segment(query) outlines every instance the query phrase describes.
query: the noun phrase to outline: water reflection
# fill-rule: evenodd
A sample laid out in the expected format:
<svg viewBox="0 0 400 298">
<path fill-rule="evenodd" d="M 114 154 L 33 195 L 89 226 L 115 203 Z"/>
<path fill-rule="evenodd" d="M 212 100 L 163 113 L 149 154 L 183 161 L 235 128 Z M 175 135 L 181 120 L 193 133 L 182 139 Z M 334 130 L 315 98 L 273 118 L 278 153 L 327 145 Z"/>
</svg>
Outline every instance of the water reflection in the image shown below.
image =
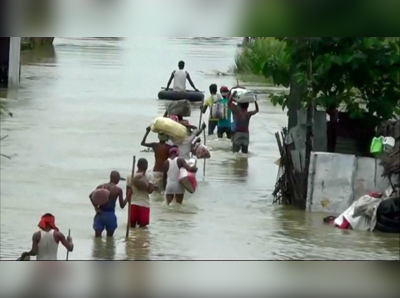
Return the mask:
<svg viewBox="0 0 400 298">
<path fill-rule="evenodd" d="M 23 51 L 21 55 L 21 64 L 23 65 L 27 65 L 35 63 L 36 64 L 53 64 L 53 65 L 57 63 L 56 51 L 55 50 L 54 45 L 46 45 L 34 50 L 31 50 Z M 49 66 L 47 65 L 40 65 L 43 66 Z"/>
<path fill-rule="evenodd" d="M 94 260 L 113 260 L 115 259 L 116 251 L 116 245 L 115 240 L 114 238 L 110 238 L 106 237 L 108 238 L 94 238 L 93 241 L 92 256 Z"/>
<path fill-rule="evenodd" d="M 125 252 L 127 259 L 132 260 L 149 260 L 151 242 L 150 244 L 150 234 L 149 229 L 131 229 L 129 238 L 126 243 L 125 248 Z"/>
<path fill-rule="evenodd" d="M 235 155 L 235 157 L 233 160 L 232 167 L 233 165 L 233 173 L 236 177 L 241 178 L 247 178 L 248 174 L 248 169 L 249 165 L 248 158 L 247 156 L 244 156 L 239 153 L 240 154 Z"/>
</svg>

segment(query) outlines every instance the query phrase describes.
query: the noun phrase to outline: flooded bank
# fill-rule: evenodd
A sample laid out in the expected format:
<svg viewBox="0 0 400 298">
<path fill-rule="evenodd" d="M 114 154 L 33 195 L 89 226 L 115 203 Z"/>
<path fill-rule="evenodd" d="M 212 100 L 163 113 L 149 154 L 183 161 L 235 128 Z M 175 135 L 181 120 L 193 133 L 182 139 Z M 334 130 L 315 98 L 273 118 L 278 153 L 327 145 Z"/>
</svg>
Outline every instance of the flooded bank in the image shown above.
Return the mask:
<svg viewBox="0 0 400 298">
<path fill-rule="evenodd" d="M 21 85 L 19 91 L 1 91 L 15 117 L 1 119 L 1 136 L 8 134 L 8 138 L 1 142 L 1 153 L 13 156 L 11 160 L 1 158 L 1 244 L 0 259 L 14 259 L 30 248 L 32 235 L 42 214 L 50 212 L 55 215 L 58 226 L 64 231 L 71 229 L 76 249 L 70 256 L 70 260 L 95 259 L 119 260 L 124 259 L 222 260 L 295 259 L 399 259 L 399 236 L 343 231 L 322 226 L 323 214 L 309 214 L 302 211 L 272 205 L 271 197 L 277 174 L 277 167 L 274 163 L 279 156 L 274 133 L 287 124 L 286 114 L 266 100 L 260 99 L 260 113 L 252 119 L 250 154 L 248 158 L 231 154 L 229 141 L 210 138 L 206 141 L 212 151 L 212 159 L 207 161 L 205 178 L 199 173 L 199 187 L 196 194 L 187 196 L 183 206 L 167 206 L 158 198 L 152 198 L 150 227 L 146 230 L 132 231 L 129 240 L 125 241 L 126 210 L 117 209 L 119 227 L 114 240 L 95 240 L 92 228 L 94 214 L 87 195 L 99 184 L 107 181 L 110 170 L 119 170 L 124 177 L 130 173 L 132 156 L 145 157 L 153 164 L 153 153 L 141 153 L 140 141 L 153 118 L 164 113 L 167 102 L 157 100 L 157 93 L 167 82 L 178 61 L 184 60 L 196 86 L 206 92 L 211 83 L 232 86 L 237 82 L 234 77 L 209 75 L 216 71 L 226 72 L 231 67 L 239 39 L 139 38 L 116 40 L 56 38 L 53 46 L 22 55 L 22 70 Z M 199 109 L 194 106 L 191 122 L 198 125 Z M 60 246 L 58 258 L 65 259 L 65 251 Z"/>
</svg>

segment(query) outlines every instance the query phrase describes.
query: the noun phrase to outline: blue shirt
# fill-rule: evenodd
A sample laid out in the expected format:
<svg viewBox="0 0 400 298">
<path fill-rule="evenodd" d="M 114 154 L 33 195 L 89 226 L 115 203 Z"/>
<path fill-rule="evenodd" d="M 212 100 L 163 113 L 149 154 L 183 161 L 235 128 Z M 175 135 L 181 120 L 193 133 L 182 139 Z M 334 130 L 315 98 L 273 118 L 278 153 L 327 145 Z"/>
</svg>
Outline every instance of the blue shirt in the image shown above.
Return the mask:
<svg viewBox="0 0 400 298">
<path fill-rule="evenodd" d="M 231 110 L 228 106 L 227 108 L 227 119 L 222 119 L 218 120 L 218 127 L 231 127 L 231 124 L 232 114 Z M 228 100 L 224 98 L 220 100 L 221 103 L 226 105 L 228 104 Z"/>
</svg>

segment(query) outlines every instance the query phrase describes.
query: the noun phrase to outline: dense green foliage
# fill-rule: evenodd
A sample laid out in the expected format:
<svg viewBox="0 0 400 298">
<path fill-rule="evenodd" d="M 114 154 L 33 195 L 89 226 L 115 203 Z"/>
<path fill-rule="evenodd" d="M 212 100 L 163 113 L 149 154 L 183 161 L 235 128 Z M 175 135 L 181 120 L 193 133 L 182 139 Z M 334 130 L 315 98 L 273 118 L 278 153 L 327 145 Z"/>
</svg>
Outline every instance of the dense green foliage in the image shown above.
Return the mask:
<svg viewBox="0 0 400 298">
<path fill-rule="evenodd" d="M 235 61 L 235 66 L 234 70 L 235 74 L 244 75 L 249 75 L 249 74 L 262 76 L 263 66 L 266 61 L 272 57 L 279 57 L 281 60 L 286 54 L 284 51 L 285 47 L 285 43 L 274 38 L 268 38 L 264 39 L 258 39 L 254 42 L 249 43 L 248 46 L 244 47 L 240 53 L 236 56 Z"/>
<path fill-rule="evenodd" d="M 315 99 L 316 105 L 326 109 L 335 108 L 342 108 L 348 111 L 353 118 L 368 114 L 378 120 L 385 120 L 400 115 L 400 38 L 360 37 L 302 37 L 298 38 L 275 38 L 285 44 L 284 49 L 281 54 L 265 54 L 259 59 L 254 58 L 250 61 L 261 61 L 262 72 L 265 77 L 272 79 L 274 84 L 278 86 L 291 87 L 291 74 L 295 74 L 296 79 L 300 84 L 309 85 L 302 93 L 300 101 L 304 104 L 309 103 L 311 99 Z M 280 105 L 285 108 L 288 102 L 288 94 L 272 95 L 272 100 L 275 105 Z M 247 56 L 243 55 L 242 60 Z M 250 68 L 258 70 L 254 67 Z"/>
</svg>

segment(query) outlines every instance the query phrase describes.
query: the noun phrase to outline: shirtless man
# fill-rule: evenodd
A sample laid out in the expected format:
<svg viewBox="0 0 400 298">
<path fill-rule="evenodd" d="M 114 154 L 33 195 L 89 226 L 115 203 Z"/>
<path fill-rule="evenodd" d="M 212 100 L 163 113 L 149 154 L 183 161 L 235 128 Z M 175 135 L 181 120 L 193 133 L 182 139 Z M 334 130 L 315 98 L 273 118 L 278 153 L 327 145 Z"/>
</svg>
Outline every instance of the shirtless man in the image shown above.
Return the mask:
<svg viewBox="0 0 400 298">
<path fill-rule="evenodd" d="M 167 203 L 169 206 L 175 197 L 177 203 L 182 204 L 184 197 L 185 189 L 180 185 L 179 180 L 179 173 L 181 168 L 185 168 L 188 172 L 197 172 L 197 168 L 189 166 L 185 159 L 179 157 L 179 149 L 174 146 L 169 151 L 169 156 L 168 160 L 164 164 L 164 169 L 163 182 L 165 190 Z"/>
<path fill-rule="evenodd" d="M 256 100 L 255 103 L 255 111 L 248 111 L 249 103 L 241 103 L 235 104 L 233 101 L 233 97 L 235 94 L 235 92 L 229 96 L 228 107 L 232 110 L 235 126 L 235 132 L 232 138 L 233 146 L 233 153 L 237 153 L 241 151 L 241 152 L 248 155 L 249 142 L 250 138 L 249 131 L 249 125 L 251 117 L 259 113 L 259 106 Z"/>
<path fill-rule="evenodd" d="M 30 256 L 36 256 L 36 260 L 57 260 L 58 244 L 59 246 L 60 241 L 66 249 L 71 252 L 73 251 L 74 247 L 71 237 L 65 237 L 58 229 L 55 224 L 55 219 L 52 214 L 46 213 L 48 214 L 43 215 L 38 225 L 40 230 L 32 235 L 32 247 L 29 252 L 25 252 L 21 255 L 20 260 L 24 260 Z"/>
<path fill-rule="evenodd" d="M 151 130 L 149 126 L 146 129 L 146 133 L 141 143 L 142 146 L 153 149 L 155 157 L 155 164 L 153 170 L 153 177 L 154 187 L 156 191 L 162 195 L 163 189 L 163 169 L 164 163 L 168 158 L 168 153 L 171 147 L 171 146 L 166 143 L 169 139 L 167 135 L 162 134 L 158 134 L 159 142 L 157 143 L 146 143 L 147 138 Z"/>
<path fill-rule="evenodd" d="M 107 237 L 113 237 L 114 233 L 117 228 L 117 218 L 115 212 L 116 202 L 118 198 L 119 204 L 122 210 L 128 202 L 128 198 L 123 199 L 123 190 L 117 186 L 121 179 L 118 171 L 112 171 L 110 175 L 110 182 L 100 185 L 95 189 L 107 189 L 110 193 L 108 201 L 105 205 L 98 206 L 93 203 L 92 198 L 94 191 L 89 195 L 91 201 L 95 210 L 96 214 L 94 221 L 93 227 L 95 231 L 95 238 L 101 238 L 103 232 L 105 228 L 107 232 Z"/>
</svg>

